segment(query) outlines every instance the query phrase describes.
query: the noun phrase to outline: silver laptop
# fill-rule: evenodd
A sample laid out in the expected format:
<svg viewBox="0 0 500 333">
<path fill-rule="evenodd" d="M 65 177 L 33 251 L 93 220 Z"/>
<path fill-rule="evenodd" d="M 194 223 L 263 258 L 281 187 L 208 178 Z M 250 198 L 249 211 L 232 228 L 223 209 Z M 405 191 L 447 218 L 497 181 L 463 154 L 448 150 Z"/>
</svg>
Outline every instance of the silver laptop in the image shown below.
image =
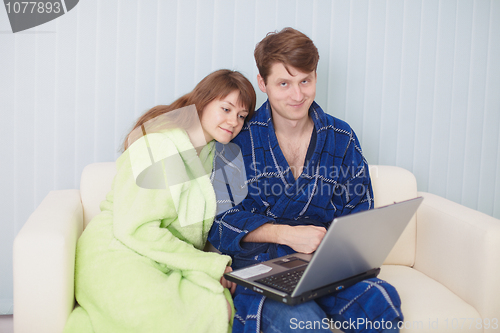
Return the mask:
<svg viewBox="0 0 500 333">
<path fill-rule="evenodd" d="M 381 266 L 423 200 L 422 196 L 414 199 L 370 210 L 343 216 L 334 219 L 328 231 L 314 254 L 306 254 L 296 253 L 239 269 L 225 275 L 226 279 L 251 289 L 268 297 L 287 304 L 294 305 L 342 290 L 360 281 L 377 276 Z"/>
</svg>

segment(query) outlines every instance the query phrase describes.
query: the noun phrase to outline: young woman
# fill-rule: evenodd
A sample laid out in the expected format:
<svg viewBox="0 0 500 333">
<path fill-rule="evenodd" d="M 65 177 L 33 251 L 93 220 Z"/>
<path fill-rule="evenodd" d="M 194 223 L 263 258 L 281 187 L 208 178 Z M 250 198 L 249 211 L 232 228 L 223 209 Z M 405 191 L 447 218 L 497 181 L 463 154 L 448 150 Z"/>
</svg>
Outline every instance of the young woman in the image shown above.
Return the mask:
<svg viewBox="0 0 500 333">
<path fill-rule="evenodd" d="M 75 294 L 78 305 L 70 316 L 64 332 L 226 332 L 231 330 L 232 302 L 229 290 L 236 287 L 222 277 L 223 273 L 230 270 L 230 257 L 203 250 L 216 210 L 216 199 L 210 179 L 213 163 L 215 141 L 226 144 L 239 133 L 246 117 L 251 117 L 256 103 L 255 92 L 250 82 L 240 73 L 228 70 L 219 70 L 205 77 L 191 92 L 167 106 L 155 106 L 140 118 L 124 142 L 124 152 L 116 161 L 117 173 L 114 179 L 112 189 L 101 204 L 101 212 L 88 225 L 77 244 L 75 276 Z M 195 110 L 193 117 L 189 110 Z"/>
</svg>

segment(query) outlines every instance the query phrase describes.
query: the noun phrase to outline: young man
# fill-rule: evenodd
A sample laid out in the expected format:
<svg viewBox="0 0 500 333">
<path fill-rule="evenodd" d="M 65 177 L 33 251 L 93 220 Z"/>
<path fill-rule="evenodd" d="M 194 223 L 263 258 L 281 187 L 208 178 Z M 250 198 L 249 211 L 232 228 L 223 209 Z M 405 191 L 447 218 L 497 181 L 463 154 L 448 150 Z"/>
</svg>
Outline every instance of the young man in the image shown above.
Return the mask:
<svg viewBox="0 0 500 333">
<path fill-rule="evenodd" d="M 240 146 L 246 166 L 248 195 L 242 202 L 217 217 L 209 234 L 209 241 L 224 254 L 229 254 L 233 259 L 233 268 L 239 268 L 295 252 L 313 253 L 323 238 L 330 223 L 335 217 L 373 208 L 373 197 L 367 162 L 364 158 L 357 137 L 348 124 L 325 113 L 314 101 L 316 91 L 318 50 L 307 36 L 292 28 L 286 28 L 279 32 L 268 34 L 256 47 L 254 54 L 259 71 L 258 80 L 259 88 L 268 95 L 268 100 L 257 111 L 233 142 Z M 380 332 L 392 327 L 396 332 L 398 322 L 403 319 L 399 296 L 393 287 L 380 279 L 370 279 L 352 286 L 341 292 L 295 306 L 289 306 L 266 298 L 238 285 L 234 298 L 236 313 L 233 332 L 293 332 L 314 330 L 329 332 L 335 321 L 340 321 L 343 332 Z"/>
</svg>

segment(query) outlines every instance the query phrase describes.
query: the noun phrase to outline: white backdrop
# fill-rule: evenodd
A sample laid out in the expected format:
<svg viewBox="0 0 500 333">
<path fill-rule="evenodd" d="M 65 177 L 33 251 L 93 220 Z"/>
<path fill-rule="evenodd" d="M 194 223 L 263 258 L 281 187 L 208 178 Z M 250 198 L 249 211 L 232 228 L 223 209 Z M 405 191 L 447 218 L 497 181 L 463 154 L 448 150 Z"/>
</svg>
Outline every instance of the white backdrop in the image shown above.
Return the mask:
<svg viewBox="0 0 500 333">
<path fill-rule="evenodd" d="M 227 68 L 239 70 L 249 77 L 256 87 L 256 70 L 253 55 L 254 45 L 269 32 L 290 25 L 312 37 L 320 52 L 318 76 L 317 102 L 329 113 L 349 122 L 358 135 L 369 163 L 401 166 L 413 172 L 417 178 L 419 190 L 432 192 L 500 219 L 500 0 L 391 0 L 245 1 L 193 0 L 189 1 L 147 0 L 82 0 L 73 10 L 55 20 L 24 32 L 11 34 L 5 9 L 0 7 L 0 141 L 0 185 L 0 314 L 12 313 L 12 245 L 14 237 L 32 212 L 50 190 L 78 188 L 81 171 L 88 163 L 115 160 L 124 137 L 140 113 L 157 104 L 166 104 L 192 89 L 199 80 L 214 69 Z M 258 91 L 259 106 L 266 97 Z"/>
</svg>

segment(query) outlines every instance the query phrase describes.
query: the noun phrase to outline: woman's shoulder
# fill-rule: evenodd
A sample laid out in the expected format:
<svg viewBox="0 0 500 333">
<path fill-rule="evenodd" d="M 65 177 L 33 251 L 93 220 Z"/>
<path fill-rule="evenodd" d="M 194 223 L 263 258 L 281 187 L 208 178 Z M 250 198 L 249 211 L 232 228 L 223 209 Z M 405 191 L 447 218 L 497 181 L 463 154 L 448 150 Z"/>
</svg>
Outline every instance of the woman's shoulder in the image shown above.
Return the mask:
<svg viewBox="0 0 500 333">
<path fill-rule="evenodd" d="M 147 134 L 142 136 L 129 146 L 128 150 L 131 152 L 135 152 L 137 150 L 143 150 L 148 148 L 156 150 L 162 148 L 169 150 L 177 150 L 185 148 L 192 148 L 192 145 L 187 134 L 185 130 L 177 128 L 172 129 L 168 129 Z"/>
<path fill-rule="evenodd" d="M 164 131 L 149 133 L 136 139 L 118 158 L 116 162 L 119 169 L 122 166 L 130 164 L 133 169 L 141 169 L 155 161 L 158 161 L 175 154 L 179 151 L 179 145 L 185 145 L 185 140 L 189 141 L 187 134 L 183 135 L 182 130 L 172 129 Z"/>
</svg>

